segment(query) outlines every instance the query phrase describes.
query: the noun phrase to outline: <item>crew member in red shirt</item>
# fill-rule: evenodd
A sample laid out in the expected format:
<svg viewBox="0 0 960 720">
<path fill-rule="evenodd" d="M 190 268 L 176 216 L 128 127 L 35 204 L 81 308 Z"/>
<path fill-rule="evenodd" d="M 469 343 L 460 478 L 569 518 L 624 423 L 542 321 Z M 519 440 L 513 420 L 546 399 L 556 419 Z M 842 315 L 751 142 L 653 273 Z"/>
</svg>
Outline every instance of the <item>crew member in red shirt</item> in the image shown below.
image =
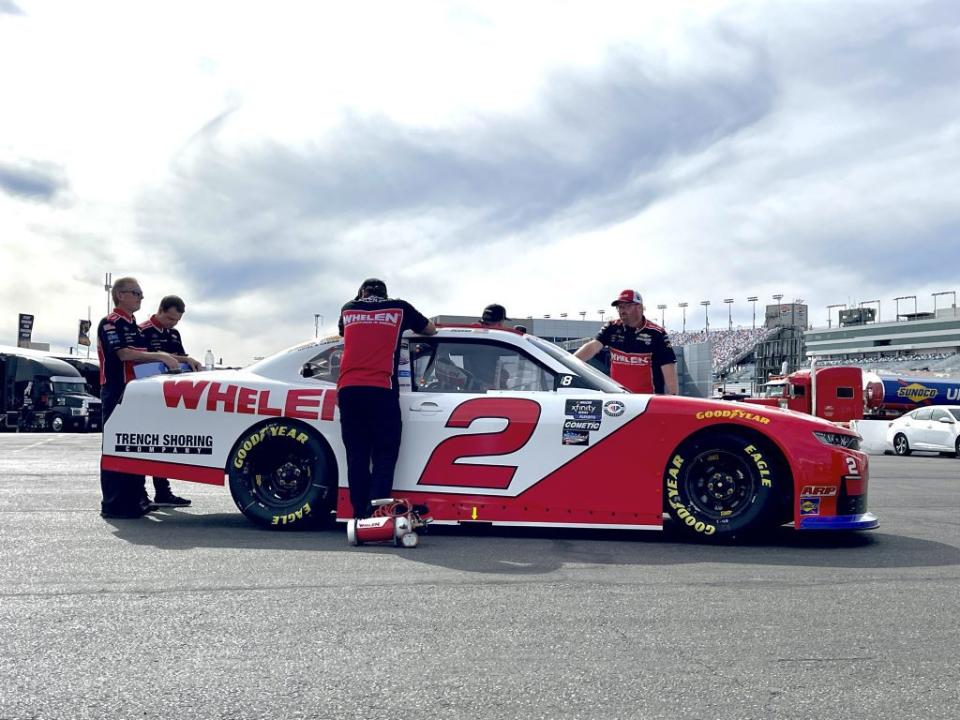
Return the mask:
<svg viewBox="0 0 960 720">
<path fill-rule="evenodd" d="M 618 309 L 619 320 L 612 321 L 603 326 L 596 338 L 587 342 L 576 351 L 575 356 L 587 362 L 605 346 L 609 348 L 611 361 L 611 377 L 629 390 L 638 393 L 678 394 L 678 384 L 675 354 L 665 329 L 645 319 L 642 296 L 636 291 L 628 289 L 622 291 L 612 305 Z"/>
<path fill-rule="evenodd" d="M 356 298 L 342 307 L 338 328 L 345 341 L 337 387 L 342 437 L 346 453 L 348 482 L 353 513 L 356 518 L 368 517 L 372 511 L 371 500 L 390 496 L 401 437 L 401 418 L 399 402 L 398 368 L 401 334 L 408 329 L 426 335 L 436 334 L 436 326 L 405 300 L 388 298 L 386 286 L 382 280 L 371 278 L 363 282 Z"/>
<path fill-rule="evenodd" d="M 126 383 L 134 378 L 133 366 L 140 362 L 162 362 L 171 370 L 179 370 L 178 361 L 166 352 L 152 352 L 147 349 L 147 343 L 132 314 L 139 310 L 143 295 L 136 278 L 124 277 L 115 281 L 111 292 L 116 308 L 100 321 L 97 333 L 103 419 L 105 424 L 121 400 Z M 137 518 L 156 509 L 156 505 L 144 501 L 144 476 L 106 470 L 101 467 L 101 485 L 102 493 L 101 514 L 108 518 Z M 103 443 L 110 439 L 104 431 Z"/>
<path fill-rule="evenodd" d="M 146 340 L 148 351 L 164 352 L 173 356 L 176 360 L 189 366 L 192 371 L 201 370 L 201 364 L 185 352 L 179 332 L 175 328 L 185 311 L 185 303 L 179 296 L 170 295 L 162 298 L 159 304 L 158 311 L 148 320 L 138 325 Z M 153 504 L 159 507 L 186 507 L 192 504 L 190 500 L 173 494 L 168 478 L 153 476 L 154 492 Z"/>
</svg>

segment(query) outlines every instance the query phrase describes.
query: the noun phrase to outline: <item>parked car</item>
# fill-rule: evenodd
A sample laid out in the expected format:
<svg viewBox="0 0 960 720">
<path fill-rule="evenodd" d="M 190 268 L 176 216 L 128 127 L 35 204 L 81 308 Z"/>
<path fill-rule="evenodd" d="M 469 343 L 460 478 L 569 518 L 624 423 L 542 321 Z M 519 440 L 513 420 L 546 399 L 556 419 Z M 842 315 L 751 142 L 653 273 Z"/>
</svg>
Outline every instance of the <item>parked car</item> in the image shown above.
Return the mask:
<svg viewBox="0 0 960 720">
<path fill-rule="evenodd" d="M 889 423 L 887 431 L 887 443 L 896 455 L 906 456 L 915 451 L 950 452 L 960 458 L 960 405 L 918 408 Z"/>
</svg>

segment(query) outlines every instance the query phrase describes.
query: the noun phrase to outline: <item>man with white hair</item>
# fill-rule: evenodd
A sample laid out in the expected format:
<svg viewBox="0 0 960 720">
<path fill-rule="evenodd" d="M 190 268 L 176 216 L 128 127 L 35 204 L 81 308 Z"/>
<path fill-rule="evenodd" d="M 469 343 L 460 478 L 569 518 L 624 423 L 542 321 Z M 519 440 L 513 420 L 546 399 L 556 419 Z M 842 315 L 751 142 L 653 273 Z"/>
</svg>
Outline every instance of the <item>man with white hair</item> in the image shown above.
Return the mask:
<svg viewBox="0 0 960 720">
<path fill-rule="evenodd" d="M 148 344 L 133 315 L 140 309 L 144 295 L 137 280 L 131 277 L 124 277 L 114 281 L 112 296 L 115 306 L 113 311 L 100 321 L 97 332 L 103 418 L 104 424 L 120 402 L 127 382 L 134 378 L 133 365 L 142 362 L 161 362 L 172 370 L 179 370 L 179 362 L 167 352 L 152 352 L 148 350 Z M 107 518 L 138 518 L 158 508 L 144 499 L 145 477 L 101 468 L 101 486 L 102 492 L 101 515 Z M 108 442 L 105 432 L 103 442 Z"/>
</svg>

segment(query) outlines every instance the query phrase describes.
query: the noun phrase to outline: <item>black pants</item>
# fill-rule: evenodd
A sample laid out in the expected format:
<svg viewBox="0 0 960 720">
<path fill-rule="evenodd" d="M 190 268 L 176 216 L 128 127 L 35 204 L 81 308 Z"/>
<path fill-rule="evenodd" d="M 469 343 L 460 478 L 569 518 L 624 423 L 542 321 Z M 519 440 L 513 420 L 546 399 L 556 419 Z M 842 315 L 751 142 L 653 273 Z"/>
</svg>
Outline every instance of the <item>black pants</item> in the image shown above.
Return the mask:
<svg viewBox="0 0 960 720">
<path fill-rule="evenodd" d="M 401 439 L 401 420 L 398 394 L 396 390 L 359 386 L 340 388 L 338 395 L 342 438 L 347 456 L 347 472 L 351 503 L 355 517 L 368 517 L 372 511 L 370 500 L 390 496 Z"/>
<path fill-rule="evenodd" d="M 102 496 L 102 510 L 110 512 L 124 512 L 136 510 L 140 506 L 140 502 L 145 490 L 145 476 L 105 470 L 101 468 L 100 477 Z M 121 400 L 122 396 L 122 389 L 114 389 L 104 385 L 101 390 L 101 396 L 103 420 L 104 425 Z M 111 441 L 105 430 L 102 436 L 102 446 Z"/>
</svg>

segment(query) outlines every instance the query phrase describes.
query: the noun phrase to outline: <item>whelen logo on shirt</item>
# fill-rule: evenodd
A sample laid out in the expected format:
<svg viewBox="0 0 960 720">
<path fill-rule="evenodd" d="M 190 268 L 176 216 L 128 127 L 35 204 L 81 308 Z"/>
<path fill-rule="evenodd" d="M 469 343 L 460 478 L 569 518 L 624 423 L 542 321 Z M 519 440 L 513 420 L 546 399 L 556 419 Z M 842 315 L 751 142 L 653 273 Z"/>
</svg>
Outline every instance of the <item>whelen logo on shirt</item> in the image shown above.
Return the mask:
<svg viewBox="0 0 960 720">
<path fill-rule="evenodd" d="M 641 366 L 647 366 L 651 365 L 651 354 L 633 354 L 620 352 L 611 348 L 611 361 L 618 364 L 623 364 Z"/>
<path fill-rule="evenodd" d="M 371 323 L 395 326 L 401 322 L 403 316 L 402 312 L 374 311 L 353 311 L 343 314 L 342 318 L 345 326 L 355 323 Z"/>
</svg>

